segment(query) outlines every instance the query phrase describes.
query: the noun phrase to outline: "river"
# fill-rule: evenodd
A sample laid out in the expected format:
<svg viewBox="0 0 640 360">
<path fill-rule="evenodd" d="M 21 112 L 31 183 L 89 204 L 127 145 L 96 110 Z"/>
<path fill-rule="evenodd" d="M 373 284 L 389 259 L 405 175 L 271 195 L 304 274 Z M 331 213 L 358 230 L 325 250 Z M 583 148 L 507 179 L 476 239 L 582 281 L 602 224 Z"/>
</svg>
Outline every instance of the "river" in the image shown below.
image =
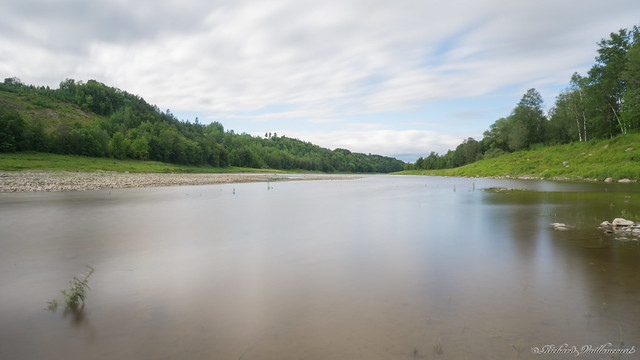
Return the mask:
<svg viewBox="0 0 640 360">
<path fill-rule="evenodd" d="M 588 346 L 636 352 L 615 357 L 635 360 L 640 352 L 640 248 L 638 238 L 603 233 L 597 226 L 616 217 L 640 218 L 640 187 L 636 184 L 572 183 L 526 180 L 508 180 L 372 175 L 357 179 L 148 188 L 49 193 L 0 193 L 0 359 L 541 359 L 587 357 Z M 86 302 L 81 311 L 65 311 L 61 290 L 68 288 L 70 279 L 85 272 L 88 265 L 95 269 L 90 278 Z M 61 303 L 56 311 L 44 310 L 52 298 Z M 553 222 L 566 223 L 568 231 L 553 230 Z M 512 191 L 487 190 L 494 187 L 520 189 Z M 591 353 L 589 358 L 612 358 Z"/>
</svg>

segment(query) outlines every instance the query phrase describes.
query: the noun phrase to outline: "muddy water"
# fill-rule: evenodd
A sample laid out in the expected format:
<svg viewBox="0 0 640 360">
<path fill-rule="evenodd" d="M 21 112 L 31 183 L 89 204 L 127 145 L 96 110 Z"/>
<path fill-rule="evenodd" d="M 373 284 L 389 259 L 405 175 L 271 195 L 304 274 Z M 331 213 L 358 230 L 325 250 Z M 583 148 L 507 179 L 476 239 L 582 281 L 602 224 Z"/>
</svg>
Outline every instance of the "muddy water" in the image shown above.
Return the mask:
<svg viewBox="0 0 640 360">
<path fill-rule="evenodd" d="M 620 215 L 640 217 L 640 187 L 632 184 L 586 184 L 421 177 L 370 176 L 358 180 L 244 184 L 56 193 L 0 194 L 0 359 L 528 359 L 575 359 L 575 354 L 533 354 L 530 348 L 548 345 L 565 348 L 612 344 L 609 348 L 635 348 L 636 354 L 615 356 L 624 359 L 638 359 L 640 340 L 640 248 L 637 239 L 604 234 L 597 225 Z M 77 313 L 44 311 L 48 300 L 58 299 L 72 277 L 84 273 L 88 264 L 94 268 L 85 308 Z M 493 186 L 531 189 L 527 191 L 481 191 Z M 569 231 L 554 231 L 551 222 L 567 223 Z M 587 358 L 611 358 L 605 355 L 591 355 Z"/>
</svg>

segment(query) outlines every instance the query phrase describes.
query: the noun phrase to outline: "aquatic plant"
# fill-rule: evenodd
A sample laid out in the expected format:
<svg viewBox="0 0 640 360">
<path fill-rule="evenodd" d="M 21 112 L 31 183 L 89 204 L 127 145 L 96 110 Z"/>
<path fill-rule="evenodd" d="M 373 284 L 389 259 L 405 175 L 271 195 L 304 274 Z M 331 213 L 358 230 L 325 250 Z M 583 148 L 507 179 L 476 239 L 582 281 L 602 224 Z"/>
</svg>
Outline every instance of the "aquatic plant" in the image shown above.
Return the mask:
<svg viewBox="0 0 640 360">
<path fill-rule="evenodd" d="M 518 340 L 517 343 L 513 344 L 511 344 L 511 346 L 517 353 L 517 354 L 519 358 L 521 351 L 522 353 L 521 343 L 520 345 L 521 341 L 522 340 Z"/>
<path fill-rule="evenodd" d="M 444 352 L 444 350 L 440 339 L 439 338 L 433 346 L 433 351 L 434 355 L 438 356 L 443 354 Z"/>
<path fill-rule="evenodd" d="M 46 309 L 46 310 L 51 311 L 56 311 L 58 306 L 58 303 L 56 299 L 53 299 L 46 304 L 48 305 Z"/>
<path fill-rule="evenodd" d="M 469 329 L 468 322 L 465 320 L 463 323 L 462 333 L 465 333 L 466 330 Z"/>
<path fill-rule="evenodd" d="M 84 304 L 87 294 L 89 288 L 88 283 L 88 279 L 94 271 L 94 268 L 87 266 L 88 270 L 84 274 L 79 277 L 75 276 L 70 281 L 70 288 L 61 291 L 65 301 L 67 309 L 72 311 L 76 311 L 81 303 Z M 50 311 L 56 311 L 58 306 L 57 300 L 53 299 L 47 303 L 48 305 L 46 309 Z"/>
<path fill-rule="evenodd" d="M 74 276 L 70 282 L 71 286 L 68 290 L 62 290 L 61 292 L 63 295 L 66 303 L 69 308 L 74 309 L 78 306 L 80 302 L 84 303 L 86 296 L 88 288 L 89 289 L 86 278 L 81 279 Z"/>
<path fill-rule="evenodd" d="M 590 311 L 585 311 L 584 315 L 587 320 L 587 327 L 589 326 L 591 317 L 592 316 Z"/>
</svg>

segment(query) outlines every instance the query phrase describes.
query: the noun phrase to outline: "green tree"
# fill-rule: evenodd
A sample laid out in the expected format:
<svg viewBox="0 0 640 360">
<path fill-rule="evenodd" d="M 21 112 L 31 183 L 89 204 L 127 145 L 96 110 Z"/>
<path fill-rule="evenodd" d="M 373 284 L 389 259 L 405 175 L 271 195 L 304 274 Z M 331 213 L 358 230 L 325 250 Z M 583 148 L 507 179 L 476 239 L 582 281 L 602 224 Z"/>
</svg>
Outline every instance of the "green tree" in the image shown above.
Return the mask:
<svg viewBox="0 0 640 360">
<path fill-rule="evenodd" d="M 570 99 L 573 115 L 576 121 L 576 128 L 579 141 L 588 141 L 588 126 L 587 115 L 588 99 L 586 96 L 587 79 L 581 76 L 577 73 L 573 73 L 570 83 L 571 99 Z"/>
<path fill-rule="evenodd" d="M 547 141 L 554 143 L 564 143 L 577 140 L 580 141 L 587 141 L 589 137 L 589 133 L 588 129 L 592 126 L 588 120 L 589 107 L 591 102 L 586 89 L 588 85 L 588 80 L 577 73 L 573 73 L 569 87 L 558 95 L 556 102 L 550 112 L 549 126 L 547 133 Z"/>
<path fill-rule="evenodd" d="M 25 133 L 27 126 L 26 122 L 17 111 L 7 109 L 3 107 L 0 107 L 0 152 L 12 152 L 24 150 L 28 147 L 28 142 Z"/>
<path fill-rule="evenodd" d="M 627 54 L 630 47 L 638 38 L 639 28 L 635 27 L 630 31 L 622 29 L 617 33 L 611 33 L 609 38 L 600 41 L 596 63 L 589 71 L 589 92 L 595 102 L 594 107 L 598 114 L 598 124 L 597 128 L 599 136 L 621 133 L 626 134 L 630 126 L 621 114 L 627 83 L 623 75 L 627 66 Z"/>
<path fill-rule="evenodd" d="M 513 121 L 513 117 L 510 117 L 510 125 L 508 128 L 508 139 L 507 143 L 508 147 L 511 152 L 522 150 L 527 148 L 530 144 L 529 140 L 530 136 L 529 134 L 529 130 L 524 123 L 520 122 Z"/>
<path fill-rule="evenodd" d="M 47 145 L 48 141 L 48 136 L 41 121 L 34 121 L 32 125 L 27 128 L 27 136 L 29 140 L 29 144 L 28 149 L 37 151 L 44 152 L 48 151 Z"/>
<path fill-rule="evenodd" d="M 149 157 L 149 144 L 145 137 L 137 137 L 131 144 L 131 156 L 136 159 L 143 160 L 147 160 Z"/>
<path fill-rule="evenodd" d="M 510 130 L 512 122 L 507 118 L 500 118 L 493 123 L 488 130 L 483 133 L 483 141 L 486 147 L 490 149 L 499 149 L 505 152 L 510 151 L 509 144 L 509 138 Z"/>
<path fill-rule="evenodd" d="M 112 156 L 118 159 L 123 159 L 128 157 L 130 153 L 131 149 L 131 143 L 129 139 L 125 138 L 124 133 L 118 131 L 118 132 L 114 133 L 109 144 L 110 151 Z"/>
<path fill-rule="evenodd" d="M 514 110 L 511 117 L 513 122 L 515 123 L 511 130 L 510 142 L 514 145 L 512 150 L 517 150 L 528 147 L 533 144 L 543 142 L 544 138 L 546 121 L 542 107 L 543 101 L 541 96 L 536 89 L 531 88 L 525 93 Z"/>
<path fill-rule="evenodd" d="M 465 140 L 459 145 L 457 147 L 454 153 L 453 166 L 456 167 L 471 163 L 482 157 L 482 148 L 481 143 L 470 137 Z"/>
<path fill-rule="evenodd" d="M 576 107 L 575 96 L 575 92 L 565 90 L 558 95 L 554 106 L 550 111 L 550 120 L 547 129 L 547 133 L 546 140 L 550 143 L 567 143 L 576 140 L 583 141 L 583 133 L 579 115 L 579 112 Z"/>
<path fill-rule="evenodd" d="M 626 82 L 626 91 L 623 100 L 623 106 L 621 116 L 624 122 L 629 125 L 630 128 L 636 129 L 640 129 L 640 42 L 636 38 L 634 43 L 628 51 L 628 60 L 624 71 L 622 75 Z"/>
</svg>

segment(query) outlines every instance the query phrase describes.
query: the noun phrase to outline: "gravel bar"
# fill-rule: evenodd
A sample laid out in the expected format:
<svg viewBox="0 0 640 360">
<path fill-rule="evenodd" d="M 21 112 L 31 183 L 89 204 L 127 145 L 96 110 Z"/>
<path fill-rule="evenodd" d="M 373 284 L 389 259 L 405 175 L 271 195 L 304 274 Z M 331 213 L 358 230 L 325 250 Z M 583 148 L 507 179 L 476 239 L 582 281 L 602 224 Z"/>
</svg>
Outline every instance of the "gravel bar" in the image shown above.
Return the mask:
<svg viewBox="0 0 640 360">
<path fill-rule="evenodd" d="M 156 187 L 190 185 L 198 185 L 251 182 L 307 180 L 348 179 L 344 177 L 320 176 L 292 176 L 276 174 L 200 174 L 146 173 L 125 173 L 105 171 L 87 172 L 53 171 L 2 171 L 0 175 L 0 192 L 35 192 L 58 191 L 72 191 L 144 187 Z"/>
</svg>

